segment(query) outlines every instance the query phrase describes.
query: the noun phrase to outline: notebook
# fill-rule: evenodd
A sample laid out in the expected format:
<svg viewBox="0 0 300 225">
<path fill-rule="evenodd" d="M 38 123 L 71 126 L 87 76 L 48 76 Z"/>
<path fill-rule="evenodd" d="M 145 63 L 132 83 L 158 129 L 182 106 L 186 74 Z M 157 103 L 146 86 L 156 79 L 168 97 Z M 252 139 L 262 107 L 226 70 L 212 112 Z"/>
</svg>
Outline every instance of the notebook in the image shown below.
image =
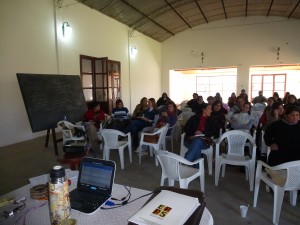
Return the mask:
<svg viewBox="0 0 300 225">
<path fill-rule="evenodd" d="M 70 198 L 71 208 L 79 211 L 85 213 L 90 214 L 94 212 L 102 206 L 106 201 L 110 199 L 114 182 L 115 172 L 116 167 L 115 162 L 107 160 L 103 160 L 96 158 L 92 158 L 86 157 L 82 159 L 80 166 L 79 175 L 77 184 L 77 188 L 70 192 Z"/>
</svg>

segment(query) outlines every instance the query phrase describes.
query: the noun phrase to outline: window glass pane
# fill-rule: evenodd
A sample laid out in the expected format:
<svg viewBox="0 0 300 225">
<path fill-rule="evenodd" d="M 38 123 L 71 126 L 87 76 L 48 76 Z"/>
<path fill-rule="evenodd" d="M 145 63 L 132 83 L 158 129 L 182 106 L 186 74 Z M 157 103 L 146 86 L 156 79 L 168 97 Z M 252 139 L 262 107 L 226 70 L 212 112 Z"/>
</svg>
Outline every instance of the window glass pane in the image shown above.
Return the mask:
<svg viewBox="0 0 300 225">
<path fill-rule="evenodd" d="M 265 91 L 264 89 L 263 94 L 266 98 L 274 96 L 273 95 L 273 91 Z"/>
<path fill-rule="evenodd" d="M 252 83 L 261 83 L 262 81 L 262 76 L 252 76 Z"/>
<path fill-rule="evenodd" d="M 86 101 L 93 101 L 92 90 L 93 89 L 83 89 L 84 96 Z"/>
<path fill-rule="evenodd" d="M 263 78 L 264 85 L 266 83 L 273 83 L 273 76 L 267 76 L 266 74 Z"/>
<path fill-rule="evenodd" d="M 99 101 L 107 101 L 107 93 L 106 89 L 96 89 L 96 100 Z"/>
<path fill-rule="evenodd" d="M 285 80 L 285 75 L 275 75 L 275 80 L 276 84 L 278 82 L 283 82 L 284 84 Z"/>
<path fill-rule="evenodd" d="M 261 90 L 261 84 L 252 84 L 252 92 L 255 92 L 255 94 L 259 91 Z"/>
<path fill-rule="evenodd" d="M 89 88 L 93 86 L 92 83 L 92 75 L 83 75 L 82 78 L 82 82 L 83 88 Z"/>
<path fill-rule="evenodd" d="M 103 77 L 106 75 L 97 75 L 95 76 L 96 80 L 96 87 L 99 87 L 97 88 L 101 87 L 105 87 L 106 86 L 103 81 Z"/>
<path fill-rule="evenodd" d="M 95 60 L 95 72 L 98 73 L 102 73 L 103 71 L 103 60 Z"/>
<path fill-rule="evenodd" d="M 284 83 L 275 83 L 275 87 L 274 87 L 277 92 L 279 91 L 283 91 L 284 93 L 284 89 L 285 85 Z"/>
<path fill-rule="evenodd" d="M 266 91 L 270 91 L 268 90 L 273 91 L 273 83 L 269 84 L 266 84 L 266 82 L 263 86 L 264 93 Z"/>
<path fill-rule="evenodd" d="M 92 73 L 92 61 L 88 59 L 82 59 L 82 72 L 85 73 Z"/>
</svg>

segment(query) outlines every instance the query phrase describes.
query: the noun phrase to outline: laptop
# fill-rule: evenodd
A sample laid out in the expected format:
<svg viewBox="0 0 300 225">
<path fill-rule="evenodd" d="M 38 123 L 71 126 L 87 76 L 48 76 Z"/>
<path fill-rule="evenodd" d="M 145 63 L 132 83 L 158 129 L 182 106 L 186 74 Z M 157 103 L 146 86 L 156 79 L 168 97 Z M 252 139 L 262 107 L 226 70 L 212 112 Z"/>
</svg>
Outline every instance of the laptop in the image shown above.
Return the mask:
<svg viewBox="0 0 300 225">
<path fill-rule="evenodd" d="M 77 184 L 77 188 L 70 192 L 70 198 L 71 208 L 79 211 L 85 213 L 90 214 L 94 212 L 102 206 L 106 201 L 110 199 L 114 182 L 115 172 L 116 167 L 115 162 L 107 160 L 103 160 L 96 158 L 92 158 L 86 157 L 82 159 L 80 166 L 79 175 Z"/>
</svg>

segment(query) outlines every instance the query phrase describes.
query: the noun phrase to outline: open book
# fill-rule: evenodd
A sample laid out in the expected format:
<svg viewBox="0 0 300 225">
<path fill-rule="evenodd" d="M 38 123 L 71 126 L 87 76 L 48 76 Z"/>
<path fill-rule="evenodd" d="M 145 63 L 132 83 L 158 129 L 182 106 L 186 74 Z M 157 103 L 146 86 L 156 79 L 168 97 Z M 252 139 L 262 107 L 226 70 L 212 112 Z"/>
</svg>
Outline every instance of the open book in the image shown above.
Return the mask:
<svg viewBox="0 0 300 225">
<path fill-rule="evenodd" d="M 139 225 L 180 225 L 184 224 L 187 220 L 197 208 L 200 204 L 198 198 L 192 197 L 185 195 L 166 190 L 162 190 L 159 194 L 148 203 L 129 219 L 129 222 Z"/>
</svg>

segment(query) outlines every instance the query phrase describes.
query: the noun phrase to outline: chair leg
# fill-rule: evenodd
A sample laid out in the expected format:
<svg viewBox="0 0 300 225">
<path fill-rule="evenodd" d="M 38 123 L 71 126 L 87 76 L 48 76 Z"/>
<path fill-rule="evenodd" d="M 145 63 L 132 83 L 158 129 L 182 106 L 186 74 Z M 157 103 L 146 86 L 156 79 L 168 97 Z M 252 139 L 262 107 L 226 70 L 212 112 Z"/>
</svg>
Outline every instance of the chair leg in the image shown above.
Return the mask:
<svg viewBox="0 0 300 225">
<path fill-rule="evenodd" d="M 222 164 L 221 168 L 222 166 L 222 177 L 226 176 L 225 175 L 226 164 Z"/>
<path fill-rule="evenodd" d="M 188 187 L 188 183 L 186 179 L 181 179 L 180 178 L 179 183 L 180 188 L 185 189 L 189 188 Z"/>
<path fill-rule="evenodd" d="M 132 162 L 132 146 L 130 145 L 126 146 L 128 147 L 129 154 L 129 158 L 131 164 Z"/>
<path fill-rule="evenodd" d="M 280 186 L 275 186 L 273 192 L 274 190 L 274 198 L 273 215 L 273 224 L 278 224 L 279 222 L 280 214 L 283 200 L 284 196 L 284 188 L 278 187 Z"/>
<path fill-rule="evenodd" d="M 292 206 L 296 206 L 297 198 L 298 190 L 293 190 L 291 191 L 290 192 L 290 203 Z"/>
<path fill-rule="evenodd" d="M 168 185 L 170 186 L 174 186 L 174 179 L 172 179 L 168 178 Z"/>
<path fill-rule="evenodd" d="M 219 177 L 220 173 L 221 165 L 218 159 L 216 159 L 215 166 L 215 186 L 218 186 Z"/>
<path fill-rule="evenodd" d="M 118 149 L 119 153 L 120 161 L 121 165 L 121 169 L 124 169 L 124 148 L 120 148 Z"/>
<path fill-rule="evenodd" d="M 257 205 L 257 201 L 258 195 L 260 184 L 260 178 L 258 178 L 260 177 L 256 178 L 255 183 L 254 198 L 253 207 L 256 207 Z"/>
<path fill-rule="evenodd" d="M 204 165 L 205 164 L 201 163 L 200 168 L 201 169 L 200 176 L 200 189 L 204 194 L 205 184 L 205 176 L 204 169 Z"/>
<path fill-rule="evenodd" d="M 248 174 L 250 187 L 250 191 L 253 191 L 254 183 L 254 177 L 255 169 L 255 165 L 250 165 L 250 169 L 249 167 L 248 171 L 249 169 Z"/>
<path fill-rule="evenodd" d="M 209 175 L 212 175 L 212 168 L 213 154 L 212 156 L 213 152 L 209 152 L 211 153 L 207 154 L 207 158 L 208 166 Z"/>
</svg>

